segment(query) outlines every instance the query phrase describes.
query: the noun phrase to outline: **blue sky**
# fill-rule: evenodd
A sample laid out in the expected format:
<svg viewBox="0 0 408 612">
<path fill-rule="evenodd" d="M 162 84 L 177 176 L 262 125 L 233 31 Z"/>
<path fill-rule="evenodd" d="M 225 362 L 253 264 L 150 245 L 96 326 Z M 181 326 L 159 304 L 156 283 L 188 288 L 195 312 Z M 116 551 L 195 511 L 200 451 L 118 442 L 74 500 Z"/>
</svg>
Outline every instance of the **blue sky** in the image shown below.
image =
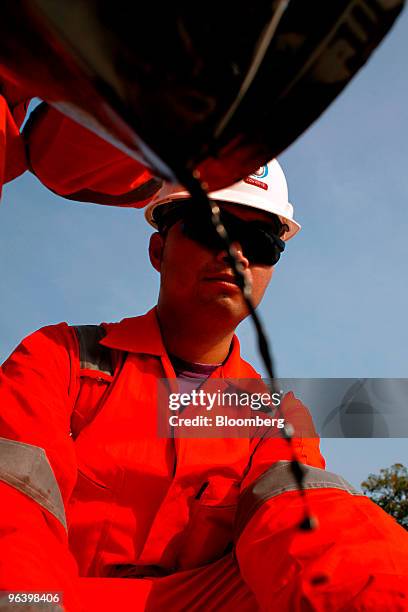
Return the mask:
<svg viewBox="0 0 408 612">
<path fill-rule="evenodd" d="M 407 347 L 408 343 L 406 270 L 408 257 L 408 78 L 406 63 L 408 47 L 408 12 L 405 13 L 369 62 L 328 111 L 279 158 L 288 178 L 290 198 L 295 207 L 297 220 L 304 226 L 300 234 L 288 244 L 260 310 L 271 340 L 279 377 L 408 377 Z M 141 212 L 65 201 L 44 189 L 28 172 L 6 187 L 0 209 L 0 264 L 1 292 L 0 315 L 0 357 L 3 361 L 24 335 L 44 325 L 56 322 L 87 323 L 114 320 L 142 313 L 155 303 L 159 277 L 149 266 L 146 247 L 150 232 Z M 408 464 L 408 449 L 405 440 L 353 440 L 323 440 L 322 447 L 330 469 L 340 472 L 357 486 L 368 473 L 397 461 Z M 242 324 L 239 333 L 244 355 L 262 371 L 250 322 Z"/>
</svg>

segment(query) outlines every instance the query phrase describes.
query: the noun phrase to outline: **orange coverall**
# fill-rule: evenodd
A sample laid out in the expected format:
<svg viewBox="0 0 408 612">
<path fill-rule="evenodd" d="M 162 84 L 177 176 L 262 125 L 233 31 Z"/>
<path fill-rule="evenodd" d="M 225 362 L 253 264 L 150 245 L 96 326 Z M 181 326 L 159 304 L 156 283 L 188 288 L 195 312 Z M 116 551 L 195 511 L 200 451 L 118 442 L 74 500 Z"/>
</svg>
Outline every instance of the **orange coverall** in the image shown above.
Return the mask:
<svg viewBox="0 0 408 612">
<path fill-rule="evenodd" d="M 16 86 L 3 78 L 0 82 L 0 196 L 2 185 L 22 174 L 26 169 L 30 169 L 47 188 L 59 195 L 72 200 L 120 206 L 143 207 L 160 187 L 163 181 L 154 177 L 142 164 L 126 155 L 115 147 L 73 121 L 45 103 L 41 103 L 31 114 L 21 135 L 19 129 L 24 120 L 29 100 L 25 94 Z"/>
<path fill-rule="evenodd" d="M 26 170 L 26 162 L 24 144 L 20 134 L 19 128 L 23 122 L 26 111 L 27 99 L 23 92 L 4 78 L 0 83 L 0 198 L 3 184 L 10 181 L 18 176 Z"/>
<path fill-rule="evenodd" d="M 311 509 L 320 525 L 313 533 L 298 530 L 304 507 L 296 490 L 280 490 L 276 483 L 292 454 L 282 438 L 267 438 L 260 443 L 246 439 L 163 439 L 157 437 L 157 379 L 176 376 L 161 339 L 155 308 L 145 315 L 106 325 L 107 334 L 100 344 L 112 350 L 114 373 L 80 365 L 78 338 L 73 328 L 63 324 L 47 327 L 26 338 L 2 367 L 0 378 L 0 434 L 4 451 L 0 487 L 1 554 L 0 567 L 0 590 L 63 591 L 66 610 L 259 610 L 405 610 L 408 606 L 408 537 L 405 531 L 369 499 L 330 482 L 316 438 L 293 440 L 299 460 L 312 467 L 311 472 L 320 484 L 306 490 Z M 227 361 L 210 376 L 217 378 L 247 378 L 259 376 L 240 356 L 237 337 Z M 289 413 L 305 410 L 300 402 L 289 393 Z M 234 554 L 229 544 L 235 539 Z"/>
</svg>

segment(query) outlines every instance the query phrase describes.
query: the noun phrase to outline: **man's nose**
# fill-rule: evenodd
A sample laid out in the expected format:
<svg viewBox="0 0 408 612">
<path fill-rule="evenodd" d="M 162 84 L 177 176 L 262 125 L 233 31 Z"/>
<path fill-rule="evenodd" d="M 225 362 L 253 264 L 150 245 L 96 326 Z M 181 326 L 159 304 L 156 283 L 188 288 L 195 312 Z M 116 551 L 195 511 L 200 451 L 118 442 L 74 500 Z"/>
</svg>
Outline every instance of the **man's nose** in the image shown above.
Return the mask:
<svg viewBox="0 0 408 612">
<path fill-rule="evenodd" d="M 237 260 L 242 266 L 244 270 L 249 268 L 250 264 L 248 259 L 244 255 L 242 246 L 238 241 L 234 241 L 231 245 L 235 251 L 236 256 Z M 227 251 L 223 250 L 217 254 L 217 260 L 225 262 L 229 264 L 229 257 Z"/>
</svg>

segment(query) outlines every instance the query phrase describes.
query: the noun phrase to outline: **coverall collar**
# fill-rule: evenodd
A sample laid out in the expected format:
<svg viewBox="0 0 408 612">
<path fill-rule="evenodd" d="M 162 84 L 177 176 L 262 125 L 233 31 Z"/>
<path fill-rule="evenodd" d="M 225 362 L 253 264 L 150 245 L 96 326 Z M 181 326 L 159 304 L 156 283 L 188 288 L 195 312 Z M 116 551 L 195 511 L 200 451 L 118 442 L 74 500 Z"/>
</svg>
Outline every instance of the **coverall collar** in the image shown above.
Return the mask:
<svg viewBox="0 0 408 612">
<path fill-rule="evenodd" d="M 100 343 L 105 346 L 112 348 L 134 353 L 143 353 L 168 358 L 167 352 L 163 342 L 157 316 L 157 309 L 154 307 L 144 315 L 130 318 L 126 318 L 119 322 L 106 325 L 107 333 Z M 220 367 L 223 377 L 237 377 L 237 373 L 242 370 L 243 364 L 250 366 L 241 360 L 240 353 L 240 347 L 238 339 L 234 334 L 230 353 L 225 363 Z M 221 371 L 217 368 L 213 375 Z"/>
</svg>

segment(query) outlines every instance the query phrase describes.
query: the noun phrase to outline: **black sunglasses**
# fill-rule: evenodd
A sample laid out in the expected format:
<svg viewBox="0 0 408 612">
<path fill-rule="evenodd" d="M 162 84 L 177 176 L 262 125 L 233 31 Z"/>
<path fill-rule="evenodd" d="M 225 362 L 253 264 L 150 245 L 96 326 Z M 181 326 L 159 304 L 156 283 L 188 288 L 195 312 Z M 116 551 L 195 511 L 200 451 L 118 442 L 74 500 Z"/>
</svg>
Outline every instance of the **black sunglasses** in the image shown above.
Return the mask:
<svg viewBox="0 0 408 612">
<path fill-rule="evenodd" d="M 284 233 L 285 227 L 276 215 L 270 215 L 270 221 L 247 221 L 239 218 L 221 208 L 221 220 L 225 227 L 231 242 L 238 241 L 242 247 L 243 253 L 250 263 L 255 264 L 271 266 L 276 264 L 285 248 L 285 243 L 279 236 Z M 225 243 L 218 235 L 212 223 L 209 211 L 185 201 L 181 204 L 171 204 L 156 208 L 155 218 L 160 232 L 164 233 L 175 223 L 181 220 L 181 228 L 184 235 L 205 247 L 216 251 L 225 250 Z"/>
</svg>

